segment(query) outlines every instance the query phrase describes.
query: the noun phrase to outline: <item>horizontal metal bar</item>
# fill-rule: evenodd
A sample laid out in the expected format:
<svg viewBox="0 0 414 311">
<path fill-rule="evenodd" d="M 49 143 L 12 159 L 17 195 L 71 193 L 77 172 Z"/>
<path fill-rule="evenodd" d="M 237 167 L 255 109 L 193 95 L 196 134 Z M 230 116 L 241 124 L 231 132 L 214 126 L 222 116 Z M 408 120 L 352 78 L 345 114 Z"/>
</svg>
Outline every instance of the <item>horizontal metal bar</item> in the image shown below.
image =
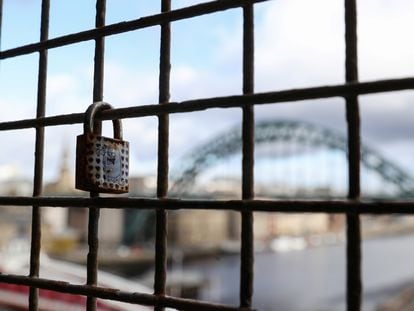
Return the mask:
<svg viewBox="0 0 414 311">
<path fill-rule="evenodd" d="M 189 299 L 171 297 L 169 296 L 158 296 L 150 294 L 125 292 L 116 289 L 85 285 L 77 285 L 66 282 L 40 278 L 34 278 L 26 276 L 16 275 L 0 274 L 0 282 L 21 285 L 30 286 L 42 289 L 77 295 L 90 296 L 98 298 L 138 304 L 150 306 L 156 306 L 172 308 L 179 310 L 223 311 L 246 311 L 251 310 L 246 308 L 244 309 L 220 304 L 212 303 Z"/>
<path fill-rule="evenodd" d="M 120 209 L 127 208 L 138 209 L 197 210 L 223 210 L 246 211 L 274 212 L 293 213 L 338 213 L 371 214 L 414 214 L 414 201 L 389 201 L 385 200 L 379 201 L 335 200 L 192 200 L 170 199 L 153 199 L 133 197 L 99 197 L 95 198 L 81 197 L 22 197 L 2 196 L 0 199 L 0 206 L 29 206 L 34 205 L 38 206 L 59 207 L 74 207 L 83 208 L 92 206 L 101 208 Z"/>
<path fill-rule="evenodd" d="M 55 48 L 67 45 L 95 39 L 100 37 L 123 33 L 153 26 L 159 25 L 165 23 L 194 17 L 226 10 L 243 6 L 247 4 L 269 1 L 270 0 L 228 0 L 224 1 L 213 1 L 195 5 L 163 13 L 144 17 L 130 21 L 113 24 L 59 37 L 10 49 L 0 52 L 0 59 L 4 59 L 28 54 L 47 49 Z"/>
<path fill-rule="evenodd" d="M 164 114 L 183 113 L 197 111 L 201 111 L 214 108 L 234 108 L 252 105 L 256 105 L 271 104 L 323 98 L 338 97 L 345 97 L 351 95 L 358 95 L 414 89 L 414 78 L 406 78 L 402 79 L 395 79 L 367 82 L 351 83 L 329 86 L 324 86 L 260 93 L 244 95 L 237 95 L 211 98 L 191 100 L 179 102 L 171 102 L 167 105 L 146 105 L 115 109 L 108 111 L 104 111 L 95 117 L 99 120 L 105 120 L 131 118 L 150 116 L 156 116 Z M 0 131 L 39 127 L 44 126 L 53 126 L 80 123 L 83 123 L 84 117 L 84 113 L 75 113 L 34 119 L 25 119 L 23 120 L 0 122 Z"/>
</svg>

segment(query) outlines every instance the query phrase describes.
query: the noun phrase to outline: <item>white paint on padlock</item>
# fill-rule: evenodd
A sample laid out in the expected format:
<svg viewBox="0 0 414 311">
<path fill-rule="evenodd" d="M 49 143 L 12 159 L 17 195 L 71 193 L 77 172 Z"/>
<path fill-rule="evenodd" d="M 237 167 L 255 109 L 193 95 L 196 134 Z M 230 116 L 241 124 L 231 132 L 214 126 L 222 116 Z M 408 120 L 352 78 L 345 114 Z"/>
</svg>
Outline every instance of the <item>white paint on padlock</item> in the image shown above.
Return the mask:
<svg viewBox="0 0 414 311">
<path fill-rule="evenodd" d="M 81 190 L 112 193 L 123 193 L 128 192 L 129 151 L 129 143 L 122 140 L 122 129 L 120 120 L 113 120 L 114 134 L 114 138 L 100 136 L 101 128 L 101 123 L 94 120 L 95 115 L 99 110 L 112 109 L 111 105 L 101 102 L 97 102 L 90 106 L 86 112 L 84 126 L 84 134 L 77 137 L 76 185 L 76 188 Z"/>
</svg>

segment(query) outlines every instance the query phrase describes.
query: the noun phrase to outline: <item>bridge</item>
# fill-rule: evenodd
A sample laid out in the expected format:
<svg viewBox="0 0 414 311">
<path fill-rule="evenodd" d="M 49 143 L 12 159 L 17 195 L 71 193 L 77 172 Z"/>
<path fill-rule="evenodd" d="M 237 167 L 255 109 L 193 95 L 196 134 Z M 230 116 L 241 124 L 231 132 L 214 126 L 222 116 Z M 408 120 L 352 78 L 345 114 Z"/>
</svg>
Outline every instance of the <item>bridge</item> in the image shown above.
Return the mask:
<svg viewBox="0 0 414 311">
<path fill-rule="evenodd" d="M 341 152 L 345 156 L 347 152 L 347 139 L 345 134 L 314 124 L 301 121 L 285 120 L 258 121 L 255 128 L 255 143 L 256 149 L 265 146 L 270 146 L 294 144 L 295 153 L 307 152 L 320 149 L 331 151 Z M 175 196 L 182 196 L 188 194 L 199 176 L 224 160 L 241 153 L 241 127 L 236 127 L 226 132 L 221 133 L 203 144 L 195 148 L 180 159 L 181 166 L 178 171 L 173 172 L 173 181 L 170 193 Z M 407 172 L 391 161 L 386 159 L 374 149 L 365 145 L 361 145 L 361 164 L 363 168 L 378 175 L 380 179 L 395 190 L 391 196 L 414 197 L 414 180 Z M 287 154 L 272 152 L 273 160 L 276 161 L 282 157 L 292 156 L 292 152 Z M 378 191 L 377 196 L 385 196 Z M 260 158 L 256 158 L 256 163 L 260 161 Z M 333 171 L 339 168 L 332 168 Z"/>
</svg>

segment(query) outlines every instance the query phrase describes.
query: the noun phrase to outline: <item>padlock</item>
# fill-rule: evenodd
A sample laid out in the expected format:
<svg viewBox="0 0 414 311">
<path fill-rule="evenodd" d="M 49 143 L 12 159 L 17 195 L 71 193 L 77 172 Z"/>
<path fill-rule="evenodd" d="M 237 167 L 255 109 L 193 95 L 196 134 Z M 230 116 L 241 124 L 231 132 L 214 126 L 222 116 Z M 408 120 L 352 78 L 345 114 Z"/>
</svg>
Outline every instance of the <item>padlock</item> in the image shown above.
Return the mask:
<svg viewBox="0 0 414 311">
<path fill-rule="evenodd" d="M 76 159 L 76 188 L 82 190 L 101 193 L 127 193 L 129 189 L 129 185 L 128 180 L 129 176 L 129 143 L 122 140 L 122 126 L 120 120 L 113 120 L 113 126 L 114 138 L 110 138 L 101 136 L 102 124 L 94 120 L 96 113 L 103 110 L 112 109 L 110 104 L 103 102 L 96 102 L 89 106 L 85 114 L 84 127 L 84 134 L 77 136 Z"/>
</svg>

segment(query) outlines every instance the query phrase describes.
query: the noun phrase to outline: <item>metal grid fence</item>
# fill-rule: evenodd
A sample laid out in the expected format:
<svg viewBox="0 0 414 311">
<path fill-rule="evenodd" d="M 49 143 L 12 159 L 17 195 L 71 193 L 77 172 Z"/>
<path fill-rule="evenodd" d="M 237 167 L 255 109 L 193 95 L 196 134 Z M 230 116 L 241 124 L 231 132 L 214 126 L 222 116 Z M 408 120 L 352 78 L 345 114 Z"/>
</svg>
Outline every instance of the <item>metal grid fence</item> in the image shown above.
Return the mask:
<svg viewBox="0 0 414 311">
<path fill-rule="evenodd" d="M 341 213 L 346 215 L 347 222 L 347 298 L 347 310 L 358 311 L 361 307 L 361 243 L 359 215 L 365 213 L 380 214 L 399 213 L 414 214 L 413 202 L 360 202 L 360 129 L 358 95 L 409 89 L 414 89 L 414 78 L 358 83 L 356 0 L 344 0 L 345 8 L 346 71 L 345 84 L 261 93 L 254 93 L 254 4 L 267 0 L 236 0 L 212 1 L 171 11 L 171 0 L 161 0 L 161 13 L 126 22 L 105 25 L 105 0 L 96 0 L 96 28 L 77 33 L 73 33 L 52 39 L 48 39 L 50 0 L 42 0 L 40 42 L 0 51 L 0 60 L 39 52 L 37 107 L 37 118 L 0 122 L 0 131 L 6 131 L 33 127 L 36 131 L 34 182 L 33 197 L 0 196 L 0 205 L 32 206 L 32 234 L 29 276 L 0 274 L 0 282 L 30 286 L 29 310 L 38 310 L 38 289 L 45 289 L 65 293 L 87 296 L 87 310 L 96 310 L 96 298 L 108 299 L 151 306 L 156 310 L 162 310 L 167 307 L 182 310 L 251 310 L 253 290 L 253 211 L 260 211 L 294 213 Z M 68 124 L 83 123 L 84 113 L 77 113 L 45 117 L 48 50 L 89 40 L 95 40 L 93 101 L 102 101 L 103 95 L 104 39 L 108 36 L 142 29 L 157 25 L 161 27 L 161 36 L 159 78 L 159 104 L 140 106 L 103 111 L 96 118 L 104 120 L 157 116 L 159 121 L 158 146 L 157 199 L 101 197 L 92 192 L 89 198 L 73 197 L 42 197 L 44 138 L 44 127 Z M 348 134 L 349 184 L 348 199 L 340 201 L 295 201 L 255 200 L 253 191 L 254 185 L 253 171 L 254 167 L 254 106 L 331 97 L 343 97 L 346 101 L 346 113 Z M 195 300 L 166 296 L 167 211 L 176 209 L 199 209 L 232 210 L 239 211 L 242 215 L 240 289 L 240 302 L 238 306 L 221 305 Z M 168 198 L 168 176 L 169 114 L 194 112 L 214 108 L 226 108 L 237 107 L 243 109 L 242 138 L 243 143 L 242 178 L 242 196 L 241 200 L 223 201 L 181 200 Z M 231 9 L 243 9 L 243 95 L 210 98 L 180 102 L 169 102 L 170 79 L 170 69 L 171 23 L 176 21 Z M 99 212 L 101 208 L 156 209 L 156 229 L 154 294 L 135 293 L 97 286 L 97 262 Z M 87 285 L 75 285 L 60 281 L 39 278 L 39 258 L 41 246 L 41 206 L 89 208 L 87 275 Z"/>
</svg>

